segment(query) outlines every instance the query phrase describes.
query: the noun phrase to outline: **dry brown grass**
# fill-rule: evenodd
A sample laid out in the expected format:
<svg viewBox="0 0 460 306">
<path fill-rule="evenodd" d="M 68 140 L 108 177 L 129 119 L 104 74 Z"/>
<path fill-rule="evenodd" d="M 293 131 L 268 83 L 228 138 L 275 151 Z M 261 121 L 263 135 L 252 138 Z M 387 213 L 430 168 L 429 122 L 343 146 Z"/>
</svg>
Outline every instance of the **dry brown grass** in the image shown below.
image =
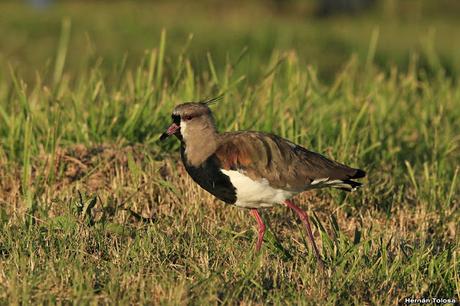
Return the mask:
<svg viewBox="0 0 460 306">
<path fill-rule="evenodd" d="M 255 241 L 254 230 L 255 223 L 246 210 L 228 206 L 212 197 L 195 184 L 186 173 L 177 156 L 158 161 L 156 152 L 143 145 L 127 146 L 102 145 L 88 148 L 80 144 L 34 158 L 31 184 L 40 206 L 36 212 L 27 211 L 21 191 L 20 168 L 11 164 L 2 164 L 0 195 L 2 206 L 12 217 L 5 228 L 18 226 L 27 215 L 33 215 L 36 226 L 50 226 L 55 218 L 68 215 L 79 198 L 80 192 L 86 200 L 94 196 L 98 199 L 91 212 L 94 224 L 105 223 L 108 237 L 113 237 L 102 246 L 92 235 L 83 218 L 79 217 L 79 230 L 74 238 L 86 242 L 82 253 L 87 265 L 124 265 L 126 259 L 119 259 L 119 250 L 128 247 L 149 227 L 156 228 L 171 245 L 174 255 L 167 256 L 159 249 L 156 265 L 167 265 L 175 277 L 162 285 L 156 271 L 151 269 L 129 276 L 123 276 L 118 280 L 119 292 L 129 292 L 134 283 L 148 293 L 148 301 L 159 303 L 166 301 L 187 302 L 202 300 L 194 292 L 195 286 L 213 289 L 203 298 L 209 302 L 237 298 L 243 303 L 253 304 L 253 297 L 247 294 L 247 289 L 233 287 L 227 292 L 213 281 L 199 286 L 215 269 L 220 270 L 227 286 L 235 281 L 232 269 L 252 253 Z M 390 212 L 381 208 L 368 187 L 375 177 L 371 172 L 367 184 L 360 192 L 345 195 L 339 192 L 313 191 L 302 194 L 294 199 L 316 217 L 315 235 L 319 238 L 318 219 L 324 229 L 318 242 L 329 265 L 328 276 L 324 282 L 315 271 L 314 259 L 309 254 L 303 228 L 295 215 L 281 207 L 263 211 L 263 217 L 269 221 L 271 228 L 291 257 L 285 258 L 274 240 L 267 240 L 261 256 L 256 261 L 261 273 L 253 274 L 263 292 L 277 292 L 286 280 L 303 293 L 292 300 L 307 298 L 317 302 L 327 298 L 333 287 L 339 285 L 333 275 L 352 248 L 357 257 L 369 264 L 367 273 L 354 271 L 351 265 L 344 270 L 354 274 L 355 283 L 348 285 L 360 296 L 358 300 L 373 303 L 380 300 L 390 303 L 410 292 L 421 294 L 431 285 L 419 288 L 404 287 L 391 276 L 371 290 L 364 285 L 372 278 L 373 265 L 385 264 L 391 267 L 394 262 L 407 261 L 421 250 L 436 257 L 451 245 L 458 243 L 458 225 L 455 219 L 441 221 L 437 213 L 426 209 L 426 205 L 414 201 L 413 191 L 405 190 L 402 204 L 393 205 Z M 76 298 L 75 291 L 64 284 L 53 288 L 43 297 L 33 294 L 34 300 L 42 300 L 51 294 L 63 301 Z M 114 297 L 103 290 L 95 292 L 94 298 L 99 302 L 110 303 Z M 4 298 L 14 296 L 12 289 L 17 283 L 4 277 Z M 381 294 L 389 294 L 386 298 L 371 298 L 377 288 Z M 316 279 L 313 283 L 304 281 L 303 272 Z M 40 293 L 50 287 L 37 285 L 34 290 Z M 346 200 L 352 197 L 361 199 L 352 205 Z M 188 239 L 188 252 L 179 243 Z M 352 241 L 362 246 L 354 250 Z M 445 215 L 454 215 L 454 211 L 444 211 Z M 158 282 L 145 281 L 153 276 Z M 134 295 L 127 299 L 135 302 Z M 193 243 L 198 237 L 200 244 Z M 383 249 L 387 254 L 381 258 Z M 360 234 L 360 242 L 355 241 Z M 203 250 L 203 240 L 207 246 Z"/>
</svg>

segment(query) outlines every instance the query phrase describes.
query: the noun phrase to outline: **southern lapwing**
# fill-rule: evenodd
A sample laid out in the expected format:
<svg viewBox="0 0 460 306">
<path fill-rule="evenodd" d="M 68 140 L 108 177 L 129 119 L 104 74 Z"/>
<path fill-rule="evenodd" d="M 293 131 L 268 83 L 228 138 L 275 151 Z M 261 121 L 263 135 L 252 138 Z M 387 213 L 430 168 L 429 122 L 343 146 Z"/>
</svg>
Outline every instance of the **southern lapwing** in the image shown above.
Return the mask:
<svg viewBox="0 0 460 306">
<path fill-rule="evenodd" d="M 172 114 L 172 123 L 159 140 L 163 140 L 173 134 L 181 141 L 181 158 L 187 172 L 199 186 L 226 203 L 249 209 L 259 226 L 256 250 L 259 251 L 262 244 L 265 227 L 257 209 L 281 204 L 285 205 L 297 213 L 305 226 L 316 257 L 321 267 L 324 267 L 312 233 L 307 214 L 290 200 L 295 195 L 307 190 L 330 187 L 352 192 L 362 184 L 352 180 L 366 176 L 363 170 L 352 168 L 331 160 L 319 154 L 308 150 L 276 135 L 261 132 L 245 131 L 219 133 L 216 128 L 213 116 L 207 102 L 190 102 L 176 106 Z"/>
</svg>

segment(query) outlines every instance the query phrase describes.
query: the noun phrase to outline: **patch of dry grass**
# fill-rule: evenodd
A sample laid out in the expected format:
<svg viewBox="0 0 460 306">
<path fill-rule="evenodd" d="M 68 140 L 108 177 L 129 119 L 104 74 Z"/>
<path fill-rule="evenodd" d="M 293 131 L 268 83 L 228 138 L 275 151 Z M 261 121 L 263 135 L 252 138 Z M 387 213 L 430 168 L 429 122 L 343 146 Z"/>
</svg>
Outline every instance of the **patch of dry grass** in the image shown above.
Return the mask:
<svg viewBox="0 0 460 306">
<path fill-rule="evenodd" d="M 34 211 L 23 211 L 18 176 L 2 168 L 0 175 L 4 178 L 0 192 L 4 209 L 11 218 L 2 225 L 1 252 L 1 297 L 4 301 L 55 302 L 73 301 L 77 302 L 124 303 L 208 303 L 238 301 L 245 303 L 286 302 L 319 303 L 327 299 L 330 303 L 355 302 L 375 304 L 394 304 L 406 296 L 421 296 L 431 292 L 446 294 L 458 284 L 457 238 L 458 220 L 440 220 L 439 215 L 419 205 L 397 205 L 390 214 L 373 202 L 370 188 L 344 196 L 338 192 L 307 192 L 296 198 L 297 202 L 309 210 L 316 224 L 315 234 L 328 266 L 326 276 L 318 272 L 314 257 L 308 249 L 303 226 L 294 214 L 281 207 L 263 211 L 263 217 L 270 222 L 270 232 L 260 255 L 254 255 L 255 223 L 246 210 L 228 206 L 216 200 L 198 187 L 188 176 L 177 158 L 154 161 L 155 152 L 143 145 L 122 147 L 105 145 L 88 148 L 80 145 L 64 149 L 58 149 L 51 164 L 51 156 L 40 156 L 34 164 L 33 171 L 55 177 L 53 182 L 39 187 L 44 190 Z M 94 196 L 95 204 L 87 213 L 77 211 L 80 205 L 85 206 Z M 351 197 L 359 200 L 352 205 L 348 202 Z M 40 166 L 53 172 L 39 171 Z M 455 211 L 445 211 L 445 215 L 452 215 Z M 30 222 L 21 225 L 23 217 Z"/>
</svg>

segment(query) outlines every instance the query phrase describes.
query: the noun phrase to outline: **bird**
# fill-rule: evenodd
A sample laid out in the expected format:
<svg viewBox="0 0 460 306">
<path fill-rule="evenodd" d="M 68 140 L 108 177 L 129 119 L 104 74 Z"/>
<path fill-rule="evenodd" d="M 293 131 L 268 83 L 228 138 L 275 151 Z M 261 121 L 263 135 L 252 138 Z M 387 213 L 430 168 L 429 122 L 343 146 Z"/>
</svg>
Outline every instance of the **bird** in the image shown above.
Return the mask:
<svg viewBox="0 0 460 306">
<path fill-rule="evenodd" d="M 255 131 L 218 132 L 210 106 L 216 99 L 206 101 L 186 102 L 178 105 L 173 109 L 171 117 L 172 122 L 160 138 L 161 142 L 173 134 L 180 142 L 181 160 L 188 174 L 202 188 L 225 203 L 248 209 L 258 223 L 258 236 L 255 248 L 256 252 L 260 252 L 266 228 L 258 210 L 279 205 L 283 205 L 291 209 L 298 215 L 305 226 L 314 254 L 321 269 L 325 267 L 315 241 L 307 213 L 294 203 L 291 197 L 308 190 L 330 187 L 350 192 L 359 188 L 362 184 L 353 180 L 365 177 L 367 173 L 360 169 L 350 167 L 332 160 L 281 137 L 270 133 Z"/>
</svg>

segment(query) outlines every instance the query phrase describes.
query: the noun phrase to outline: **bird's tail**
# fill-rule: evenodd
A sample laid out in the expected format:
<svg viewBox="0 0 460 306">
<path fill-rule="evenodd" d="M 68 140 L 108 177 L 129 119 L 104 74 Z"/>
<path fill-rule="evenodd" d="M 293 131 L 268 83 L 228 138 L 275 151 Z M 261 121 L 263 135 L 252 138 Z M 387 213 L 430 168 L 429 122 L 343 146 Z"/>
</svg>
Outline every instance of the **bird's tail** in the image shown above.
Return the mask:
<svg viewBox="0 0 460 306">
<path fill-rule="evenodd" d="M 360 169 L 355 169 L 354 168 L 355 172 L 353 175 L 349 176 L 349 178 L 338 181 L 337 184 L 332 185 L 332 187 L 349 192 L 354 191 L 361 187 L 362 183 L 357 182 L 350 179 L 357 179 L 362 178 L 366 176 L 366 172 Z"/>
<path fill-rule="evenodd" d="M 331 186 L 331 187 L 345 191 L 349 192 L 354 191 L 361 187 L 362 185 L 362 183 L 357 182 L 350 180 L 344 180 L 339 182 L 338 182 L 335 184 Z"/>
</svg>

